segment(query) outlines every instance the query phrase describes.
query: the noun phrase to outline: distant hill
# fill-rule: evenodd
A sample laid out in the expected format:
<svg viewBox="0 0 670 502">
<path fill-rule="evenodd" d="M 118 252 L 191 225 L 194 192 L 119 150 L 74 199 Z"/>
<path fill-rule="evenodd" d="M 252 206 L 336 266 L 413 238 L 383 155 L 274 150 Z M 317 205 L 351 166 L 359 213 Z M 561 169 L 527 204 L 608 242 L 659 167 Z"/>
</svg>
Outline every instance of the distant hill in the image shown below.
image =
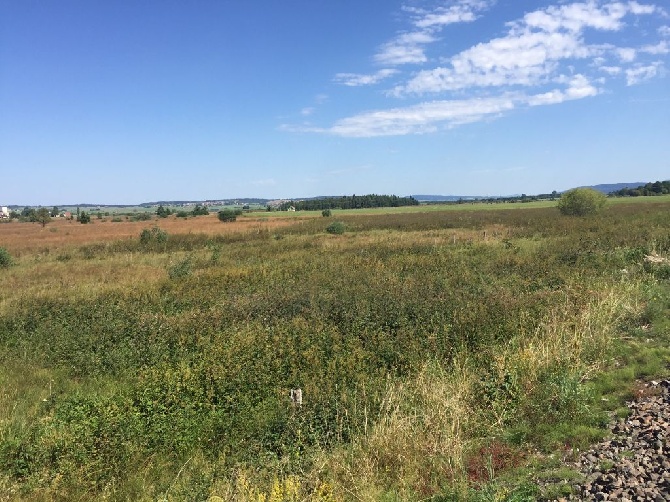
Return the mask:
<svg viewBox="0 0 670 502">
<path fill-rule="evenodd" d="M 621 190 L 627 188 L 637 188 L 646 184 L 648 182 L 641 182 L 622 183 L 608 184 L 602 184 L 584 187 L 579 188 L 589 188 L 608 194 L 615 191 Z"/>
</svg>

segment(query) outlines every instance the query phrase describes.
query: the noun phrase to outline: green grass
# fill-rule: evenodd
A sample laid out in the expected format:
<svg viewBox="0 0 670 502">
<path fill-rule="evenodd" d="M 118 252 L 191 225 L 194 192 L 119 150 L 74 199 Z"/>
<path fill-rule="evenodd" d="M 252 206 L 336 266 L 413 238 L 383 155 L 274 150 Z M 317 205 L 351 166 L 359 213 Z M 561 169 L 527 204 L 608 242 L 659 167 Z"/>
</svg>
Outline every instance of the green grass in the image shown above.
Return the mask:
<svg viewBox="0 0 670 502">
<path fill-rule="evenodd" d="M 667 369 L 670 291 L 663 267 L 644 263 L 646 253 L 670 254 L 670 225 L 665 204 L 614 204 L 595 218 L 565 218 L 552 207 L 516 203 L 524 212 L 498 207 L 463 212 L 458 206 L 422 206 L 401 211 L 333 211 L 348 231 L 332 236 L 326 230 L 333 218 L 300 218 L 275 233 L 211 236 L 192 234 L 162 236 L 148 231 L 138 239 L 67 251 L 22 257 L 12 269 L 0 272 L 0 284 L 8 292 L 0 318 L 0 488 L 20 500 L 198 500 L 213 495 L 234 500 L 256 500 L 275 491 L 275 500 L 530 500 L 543 496 L 533 479 L 558 479 L 545 493 L 563 494 L 570 480 L 558 461 L 602 437 L 609 411 L 623 412 L 622 401 L 634 393 L 634 378 L 658 376 Z M 122 288 L 102 282 L 112 266 L 134 271 Z M 303 389 L 303 406 L 292 405 L 287 395 L 296 387 Z M 16 284 L 35 276 L 41 287 Z"/>
</svg>

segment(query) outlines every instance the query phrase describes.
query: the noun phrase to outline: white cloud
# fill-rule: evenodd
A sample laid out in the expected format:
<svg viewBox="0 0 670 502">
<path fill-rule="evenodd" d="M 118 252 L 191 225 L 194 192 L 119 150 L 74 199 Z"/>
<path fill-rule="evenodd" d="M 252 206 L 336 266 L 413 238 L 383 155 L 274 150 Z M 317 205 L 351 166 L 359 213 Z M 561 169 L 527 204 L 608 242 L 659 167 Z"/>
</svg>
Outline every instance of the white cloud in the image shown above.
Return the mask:
<svg viewBox="0 0 670 502">
<path fill-rule="evenodd" d="M 619 30 L 622 26 L 622 19 L 629 9 L 623 4 L 616 2 L 599 7 L 596 2 L 590 1 L 586 3 L 575 3 L 559 6 L 551 6 L 544 10 L 539 10 L 526 14 L 521 23 L 512 23 L 511 26 L 517 30 L 538 29 L 550 32 L 555 32 L 559 30 L 566 30 L 573 33 L 580 32 L 586 28 L 609 31 Z"/>
<path fill-rule="evenodd" d="M 657 55 L 662 54 L 668 54 L 670 51 L 670 47 L 667 41 L 664 40 L 655 45 L 648 45 L 640 48 L 640 52 Z"/>
<path fill-rule="evenodd" d="M 308 116 L 314 113 L 315 109 L 314 107 L 306 107 L 302 109 L 300 113 L 304 116 Z"/>
<path fill-rule="evenodd" d="M 435 35 L 445 26 L 456 23 L 471 22 L 477 19 L 479 12 L 488 8 L 493 4 L 494 0 L 459 0 L 449 7 L 439 6 L 434 9 L 429 10 L 405 7 L 406 11 L 412 13 L 414 18 L 412 23 L 418 30 L 403 32 L 390 41 L 382 45 L 374 58 L 376 63 L 386 65 L 421 64 L 428 60 L 423 47 L 440 39 Z"/>
<path fill-rule="evenodd" d="M 600 70 L 612 76 L 615 76 L 621 74 L 622 70 L 622 68 L 617 66 L 607 66 L 603 65 L 598 68 Z"/>
<path fill-rule="evenodd" d="M 574 35 L 565 33 L 527 32 L 517 36 L 508 36 L 477 45 L 453 57 L 450 62 L 450 66 L 421 71 L 405 85 L 398 86 L 391 92 L 395 95 L 450 91 L 474 87 L 484 87 L 514 85 L 536 85 L 546 80 L 557 67 L 557 61 L 566 58 L 584 58 L 592 53 Z"/>
<path fill-rule="evenodd" d="M 329 134 L 346 137 L 370 137 L 430 133 L 467 123 L 496 118 L 517 108 L 556 104 L 596 96 L 603 92 L 609 77 L 625 77 L 627 85 L 634 85 L 656 76 L 664 69 L 661 62 L 644 62 L 646 56 L 670 53 L 670 45 L 666 40 L 637 47 L 620 47 L 607 42 L 589 43 L 588 39 L 594 30 L 603 33 L 616 32 L 629 27 L 629 17 L 666 12 L 656 6 L 621 0 L 587 0 L 559 4 L 527 13 L 522 18 L 506 24 L 507 32 L 498 37 L 472 46 L 449 57 L 438 67 L 421 69 L 408 80 L 387 91 L 387 96 L 415 98 L 428 94 L 453 94 L 458 99 L 438 99 L 407 106 L 363 112 L 338 120 L 331 127 L 297 126 L 283 125 L 284 130 Z M 427 45 L 439 40 L 439 31 L 449 24 L 475 21 L 483 10 L 493 5 L 494 1 L 474 0 L 461 0 L 430 10 L 406 7 L 405 11 L 410 13 L 415 30 L 402 33 L 381 47 L 374 60 L 390 66 L 407 63 L 426 63 L 428 59 L 425 50 Z M 349 87 L 373 84 L 400 72 L 387 68 L 371 74 L 339 73 L 334 80 Z M 670 36 L 670 28 L 658 30 L 658 34 Z"/>
<path fill-rule="evenodd" d="M 362 86 L 375 84 L 399 72 L 398 70 L 392 69 L 383 69 L 371 75 L 348 73 L 339 73 L 335 76 L 334 81 L 347 86 Z"/>
<path fill-rule="evenodd" d="M 606 61 L 600 57 L 607 51 L 613 52 L 624 63 L 631 63 L 637 56 L 636 49 L 615 47 L 608 44 L 587 44 L 584 39 L 584 30 L 615 31 L 623 29 L 625 16 L 629 14 L 649 14 L 656 11 L 654 7 L 631 2 L 627 4 L 616 2 L 602 4 L 592 1 L 554 6 L 528 13 L 520 20 L 508 24 L 509 30 L 505 36 L 478 44 L 451 57 L 444 66 L 421 71 L 406 83 L 397 86 L 390 91 L 389 95 L 397 96 L 461 90 L 479 87 L 532 86 L 544 84 L 553 79 L 563 61 L 591 58 L 599 58 L 595 66 L 600 66 Z M 667 45 L 661 44 L 642 48 L 651 53 L 667 50 Z"/>
<path fill-rule="evenodd" d="M 658 73 L 662 65 L 661 62 L 655 62 L 649 65 L 638 65 L 633 68 L 625 70 L 627 86 L 635 85 L 655 77 Z"/>
<path fill-rule="evenodd" d="M 659 27 L 657 31 L 658 31 L 659 35 L 666 37 L 670 37 L 670 26 L 666 25 Z"/>
<path fill-rule="evenodd" d="M 411 32 L 401 34 L 393 40 L 383 45 L 380 50 L 374 57 L 375 61 L 380 64 L 387 65 L 413 64 L 426 62 L 427 60 L 422 46 L 436 40 L 429 32 Z"/>
<path fill-rule="evenodd" d="M 495 2 L 487 1 L 470 1 L 466 0 L 447 7 L 438 7 L 432 11 L 419 11 L 419 16 L 415 19 L 414 24 L 420 28 L 429 28 L 440 27 L 456 23 L 471 22 L 477 19 L 477 13 L 488 8 Z"/>
<path fill-rule="evenodd" d="M 496 115 L 514 108 L 514 100 L 506 97 L 490 98 L 428 102 L 408 107 L 367 112 L 340 120 L 330 128 L 324 131 L 335 135 L 349 137 L 367 137 L 417 134 L 436 131 L 439 125 L 452 126 L 477 121 L 489 116 Z"/>
<path fill-rule="evenodd" d="M 659 10 L 656 6 L 650 5 L 642 5 L 635 1 L 631 1 L 628 5 L 631 12 L 636 15 L 645 14 L 651 14 Z"/>
<path fill-rule="evenodd" d="M 530 106 L 544 105 L 561 103 L 568 100 L 580 99 L 597 95 L 600 91 L 588 81 L 586 77 L 582 75 L 575 75 L 569 82 L 568 88 L 565 90 L 556 89 L 542 94 L 533 95 L 528 97 L 527 102 Z"/>
<path fill-rule="evenodd" d="M 622 62 L 627 63 L 634 61 L 636 57 L 637 51 L 633 48 L 615 48 L 615 52 L 618 57 Z"/>
</svg>

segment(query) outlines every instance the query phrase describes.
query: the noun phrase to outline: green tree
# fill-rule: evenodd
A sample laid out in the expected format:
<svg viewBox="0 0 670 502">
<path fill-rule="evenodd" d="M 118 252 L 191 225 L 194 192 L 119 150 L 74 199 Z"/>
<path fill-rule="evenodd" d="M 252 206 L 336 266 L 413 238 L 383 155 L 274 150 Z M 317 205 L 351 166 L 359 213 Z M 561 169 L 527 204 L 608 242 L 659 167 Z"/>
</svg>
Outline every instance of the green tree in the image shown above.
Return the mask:
<svg viewBox="0 0 670 502">
<path fill-rule="evenodd" d="M 91 217 L 90 219 L 90 214 L 86 213 L 85 211 L 81 211 L 79 214 L 78 219 L 80 223 L 85 224 L 90 223 Z"/>
<path fill-rule="evenodd" d="M 35 212 L 35 221 L 41 224 L 43 228 L 45 227 L 47 223 L 51 222 L 51 216 L 50 211 L 46 208 L 42 207 Z"/>
<path fill-rule="evenodd" d="M 237 212 L 230 209 L 224 209 L 218 212 L 218 219 L 223 222 L 232 222 L 236 221 L 237 217 Z"/>
<path fill-rule="evenodd" d="M 593 189 L 587 188 L 575 188 L 562 194 L 558 202 L 557 206 L 561 213 L 565 215 L 578 216 L 585 216 L 598 213 L 606 204 L 606 197 L 603 193 Z"/>
<path fill-rule="evenodd" d="M 168 217 L 172 213 L 171 209 L 167 208 L 166 209 L 163 205 L 159 205 L 158 209 L 157 209 L 156 213 L 160 218 L 164 218 Z"/>
<path fill-rule="evenodd" d="M 197 204 L 191 212 L 193 216 L 205 215 L 209 215 L 209 210 L 205 207 L 198 204 Z"/>
<path fill-rule="evenodd" d="M 36 218 L 36 211 L 34 208 L 28 207 L 24 207 L 22 211 L 21 212 L 21 217 L 22 221 L 28 221 L 33 222 L 37 221 Z"/>
<path fill-rule="evenodd" d="M 56 206 L 54 206 L 51 211 L 51 216 L 54 217 L 58 217 L 58 216 L 60 212 L 58 207 Z"/>
</svg>

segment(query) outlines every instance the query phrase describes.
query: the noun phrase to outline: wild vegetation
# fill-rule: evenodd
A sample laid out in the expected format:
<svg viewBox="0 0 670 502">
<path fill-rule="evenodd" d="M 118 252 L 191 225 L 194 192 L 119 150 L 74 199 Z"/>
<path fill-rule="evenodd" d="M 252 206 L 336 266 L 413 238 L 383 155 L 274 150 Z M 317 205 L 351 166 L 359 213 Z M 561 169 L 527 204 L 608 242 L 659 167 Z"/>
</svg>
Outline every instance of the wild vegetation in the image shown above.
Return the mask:
<svg viewBox="0 0 670 502">
<path fill-rule="evenodd" d="M 586 216 L 595 214 L 601 211 L 604 207 L 606 203 L 606 196 L 602 193 L 593 189 L 587 188 L 575 188 L 562 194 L 557 204 L 558 209 L 562 214 L 572 216 Z"/>
<path fill-rule="evenodd" d="M 13 263 L 0 273 L 0 500 L 330 500 L 547 500 L 569 490 L 570 472 L 561 462 L 600 437 L 611 413 L 622 413 L 621 400 L 632 394 L 635 378 L 661 374 L 669 360 L 667 315 L 670 309 L 670 202 L 614 206 L 588 219 L 564 217 L 555 207 L 508 210 L 337 214 L 343 233 L 327 231 L 333 220 L 320 217 L 238 221 L 222 224 L 215 214 L 187 220 L 170 217 L 147 222 L 93 222 L 85 226 L 54 222 L 46 228 L 26 223 L 0 224 L 0 242 Z M 302 405 L 290 400 L 290 389 L 302 389 Z"/>
</svg>

